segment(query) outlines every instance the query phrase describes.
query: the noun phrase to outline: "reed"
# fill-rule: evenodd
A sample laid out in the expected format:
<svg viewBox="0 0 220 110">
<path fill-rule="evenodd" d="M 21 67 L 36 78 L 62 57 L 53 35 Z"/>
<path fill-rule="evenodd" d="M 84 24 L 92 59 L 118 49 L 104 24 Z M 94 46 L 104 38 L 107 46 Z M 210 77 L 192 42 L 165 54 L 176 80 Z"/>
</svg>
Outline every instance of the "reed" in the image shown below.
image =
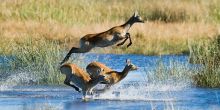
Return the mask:
<svg viewBox="0 0 220 110">
<path fill-rule="evenodd" d="M 58 84 L 63 82 L 64 78 L 59 72 L 59 65 L 58 63 L 60 59 L 61 55 L 61 51 L 60 47 L 57 42 L 54 42 L 48 41 L 44 39 L 40 39 L 36 40 L 37 39 L 32 39 L 32 37 L 27 37 L 22 39 L 23 42 L 22 45 L 18 44 L 19 43 L 14 44 L 14 49 L 13 47 L 12 53 L 15 58 L 9 60 L 10 67 L 8 69 L 12 70 L 14 72 L 17 70 L 29 71 L 28 72 L 27 74 L 34 75 L 34 76 L 39 78 L 40 79 L 36 81 L 38 82 L 34 82 L 32 83 L 39 84 Z"/>
<path fill-rule="evenodd" d="M 158 59 L 158 61 L 156 63 L 155 68 L 154 68 L 150 70 L 146 71 L 147 82 L 148 84 L 163 85 L 172 85 L 174 87 L 186 87 L 191 86 L 192 80 L 192 75 L 197 71 L 195 67 L 194 69 L 188 67 L 190 66 L 181 62 L 175 61 L 170 60 L 169 62 L 164 62 L 163 59 Z"/>
<path fill-rule="evenodd" d="M 215 35 L 217 36 L 212 39 L 209 39 L 198 42 L 193 45 L 190 46 L 191 53 L 190 55 L 190 59 L 189 59 L 191 63 L 195 63 L 199 64 L 203 66 L 202 70 L 197 73 L 197 74 L 193 76 L 194 82 L 194 84 L 200 87 L 220 87 L 220 35 Z"/>
</svg>

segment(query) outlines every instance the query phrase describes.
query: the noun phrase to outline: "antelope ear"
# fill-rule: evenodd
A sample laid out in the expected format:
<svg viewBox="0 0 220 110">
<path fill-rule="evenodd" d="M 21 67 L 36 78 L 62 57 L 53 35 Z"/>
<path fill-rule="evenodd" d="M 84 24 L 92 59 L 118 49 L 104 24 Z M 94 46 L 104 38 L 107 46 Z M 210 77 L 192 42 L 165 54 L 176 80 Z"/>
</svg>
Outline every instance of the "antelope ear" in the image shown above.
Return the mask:
<svg viewBox="0 0 220 110">
<path fill-rule="evenodd" d="M 132 64 L 131 63 L 130 59 L 126 59 L 126 64 L 128 65 Z"/>
<path fill-rule="evenodd" d="M 136 10 L 134 13 L 134 17 L 138 16 L 138 12 Z"/>
</svg>

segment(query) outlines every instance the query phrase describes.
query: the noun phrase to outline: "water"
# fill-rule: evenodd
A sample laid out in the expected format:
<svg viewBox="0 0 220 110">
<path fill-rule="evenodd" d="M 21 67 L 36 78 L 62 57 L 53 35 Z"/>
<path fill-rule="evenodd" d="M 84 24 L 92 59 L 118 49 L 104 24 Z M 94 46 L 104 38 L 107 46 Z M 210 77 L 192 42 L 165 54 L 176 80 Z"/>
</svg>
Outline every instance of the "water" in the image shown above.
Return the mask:
<svg viewBox="0 0 220 110">
<path fill-rule="evenodd" d="M 17 82 L 22 76 L 23 80 L 28 80 L 34 78 L 30 76 L 25 76 L 25 73 L 19 73 L 18 76 L 9 77 L 7 81 L 0 86 L 0 110 L 17 110 L 26 109 L 30 110 L 48 109 L 83 110 L 101 110 L 105 109 L 109 110 L 114 109 L 137 110 L 135 109 L 148 110 L 165 110 L 163 109 L 171 110 L 175 109 L 180 110 L 216 110 L 220 109 L 220 89 L 196 88 L 192 86 L 188 80 L 170 80 L 167 82 L 169 83 L 157 80 L 155 82 L 151 82 L 147 77 L 148 74 L 154 74 L 156 65 L 160 62 L 164 63 L 168 69 L 173 66 L 178 66 L 177 70 L 181 70 L 178 65 L 184 65 L 184 72 L 188 72 L 193 68 L 197 68 L 199 65 L 192 65 L 188 64 L 187 60 L 187 56 L 163 56 L 159 57 L 155 56 L 131 55 L 123 55 L 103 54 L 99 55 L 93 54 L 86 54 L 83 58 L 85 65 L 92 61 L 99 61 L 104 63 L 108 66 L 118 71 L 122 70 L 125 64 L 126 59 L 131 59 L 132 63 L 138 66 L 139 70 L 129 73 L 127 77 L 119 83 L 114 86 L 108 91 L 102 94 L 95 94 L 89 101 L 85 102 L 81 100 L 81 94 L 75 92 L 72 88 L 64 86 L 17 86 L 14 82 L 12 87 L 7 84 L 11 81 Z M 102 88 L 101 84 L 98 88 Z M 174 60 L 175 64 L 172 63 Z"/>
<path fill-rule="evenodd" d="M 80 99 L 81 96 L 70 88 L 57 86 L 33 86 L 27 87 L 16 87 L 0 92 L 0 106 L 1 110 L 17 110 L 26 109 L 30 110 L 31 109 L 35 110 L 42 109 L 63 109 L 92 110 L 115 109 L 122 109 L 129 110 L 142 109 L 146 110 L 154 108 L 157 110 L 160 109 L 176 109 L 203 110 L 207 110 L 220 109 L 219 100 L 220 89 L 207 89 L 195 88 L 178 90 L 162 91 L 152 91 L 138 95 L 144 96 L 144 98 L 140 99 L 134 97 L 129 95 L 125 98 L 118 98 L 112 99 L 112 96 L 106 96 L 106 99 L 91 99 L 90 101 L 84 102 Z M 138 93 L 136 93 L 129 93 L 134 95 Z"/>
</svg>

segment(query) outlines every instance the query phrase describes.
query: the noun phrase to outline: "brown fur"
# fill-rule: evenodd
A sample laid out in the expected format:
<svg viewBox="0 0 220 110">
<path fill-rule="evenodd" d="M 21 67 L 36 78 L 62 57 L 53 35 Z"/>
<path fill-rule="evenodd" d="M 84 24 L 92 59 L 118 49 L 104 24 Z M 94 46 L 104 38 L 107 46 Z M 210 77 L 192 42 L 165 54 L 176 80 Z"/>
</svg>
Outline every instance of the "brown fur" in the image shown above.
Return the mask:
<svg viewBox="0 0 220 110">
<path fill-rule="evenodd" d="M 115 71 L 103 64 L 99 62 L 94 62 L 90 63 L 87 67 L 93 68 L 97 68 L 98 67 L 103 69 L 103 70 L 100 75 L 109 75 L 112 77 L 107 77 L 107 78 L 110 82 L 111 83 L 116 83 L 120 81 L 121 80 L 121 76 Z"/>
<path fill-rule="evenodd" d="M 128 72 L 134 70 L 138 69 L 137 68 L 137 67 L 129 62 L 128 64 L 127 62 L 127 64 L 122 72 L 115 71 L 103 64 L 99 62 L 93 62 L 89 64 L 86 68 L 87 71 L 90 75 L 91 76 L 97 77 L 99 75 L 107 76 L 107 78 L 110 82 L 110 84 L 114 84 L 117 83 L 127 76 Z M 97 69 L 102 69 L 102 72 L 99 74 L 94 74 Z"/>
<path fill-rule="evenodd" d="M 109 83 L 108 79 L 104 78 L 106 77 L 102 75 L 100 75 L 97 77 L 92 79 L 89 74 L 84 71 L 76 65 L 75 64 L 67 63 L 69 64 L 65 64 L 60 67 L 60 69 L 61 73 L 66 75 L 66 80 L 65 78 L 64 84 L 69 85 L 67 86 L 73 87 L 76 91 L 80 92 L 79 88 L 83 89 L 82 90 L 84 100 L 85 99 L 88 92 L 90 92 L 92 95 L 92 91 L 93 87 L 95 87 L 98 83 L 103 82 L 107 84 Z M 99 74 L 102 71 L 98 71 Z M 70 84 L 71 81 L 74 84 Z"/>
<path fill-rule="evenodd" d="M 81 40 L 86 41 L 93 42 L 94 43 L 100 40 L 104 40 L 108 38 L 109 37 L 110 37 L 115 34 L 121 34 L 119 33 L 125 34 L 125 28 L 127 27 L 120 26 L 116 26 L 104 32 L 93 34 L 88 34 L 81 38 Z M 124 38 L 119 39 L 121 40 Z"/>
<path fill-rule="evenodd" d="M 72 53 L 84 53 L 88 52 L 92 49 L 96 47 L 106 47 L 111 46 L 119 42 L 124 39 L 125 40 L 120 43 L 116 45 L 118 46 L 122 45 L 129 39 L 130 42 L 129 43 L 127 46 L 128 48 L 132 43 L 132 39 L 131 41 L 130 33 L 128 33 L 129 30 L 131 26 L 135 23 L 139 22 L 143 23 L 144 22 L 140 16 L 139 16 L 137 12 L 135 12 L 133 16 L 125 23 L 123 25 L 117 26 L 114 27 L 104 32 L 93 34 L 88 34 L 81 38 L 80 41 L 80 47 L 72 47 L 72 48 L 67 54 L 61 63 L 62 64 L 68 60 Z"/>
<path fill-rule="evenodd" d="M 78 66 L 74 64 L 68 63 L 69 64 L 65 64 L 61 67 L 67 67 L 71 68 L 72 72 L 72 74 L 73 74 L 81 78 L 86 82 L 89 82 L 91 79 L 88 73 L 87 73 L 82 69 L 78 67 Z"/>
</svg>

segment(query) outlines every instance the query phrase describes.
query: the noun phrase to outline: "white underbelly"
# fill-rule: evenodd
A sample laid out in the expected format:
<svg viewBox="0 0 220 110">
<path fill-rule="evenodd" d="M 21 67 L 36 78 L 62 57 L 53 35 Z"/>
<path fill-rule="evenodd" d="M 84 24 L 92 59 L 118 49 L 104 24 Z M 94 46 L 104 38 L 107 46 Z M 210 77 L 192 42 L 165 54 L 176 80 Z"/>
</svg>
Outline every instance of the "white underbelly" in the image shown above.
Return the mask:
<svg viewBox="0 0 220 110">
<path fill-rule="evenodd" d="M 117 39 L 117 37 L 112 36 L 110 37 L 106 37 L 108 38 L 103 40 L 97 41 L 95 46 L 98 47 L 105 47 L 114 45 L 123 39 Z"/>
<path fill-rule="evenodd" d="M 111 46 L 117 43 L 118 42 L 105 41 L 104 42 L 98 43 L 97 43 L 96 47 L 106 47 Z"/>
</svg>

